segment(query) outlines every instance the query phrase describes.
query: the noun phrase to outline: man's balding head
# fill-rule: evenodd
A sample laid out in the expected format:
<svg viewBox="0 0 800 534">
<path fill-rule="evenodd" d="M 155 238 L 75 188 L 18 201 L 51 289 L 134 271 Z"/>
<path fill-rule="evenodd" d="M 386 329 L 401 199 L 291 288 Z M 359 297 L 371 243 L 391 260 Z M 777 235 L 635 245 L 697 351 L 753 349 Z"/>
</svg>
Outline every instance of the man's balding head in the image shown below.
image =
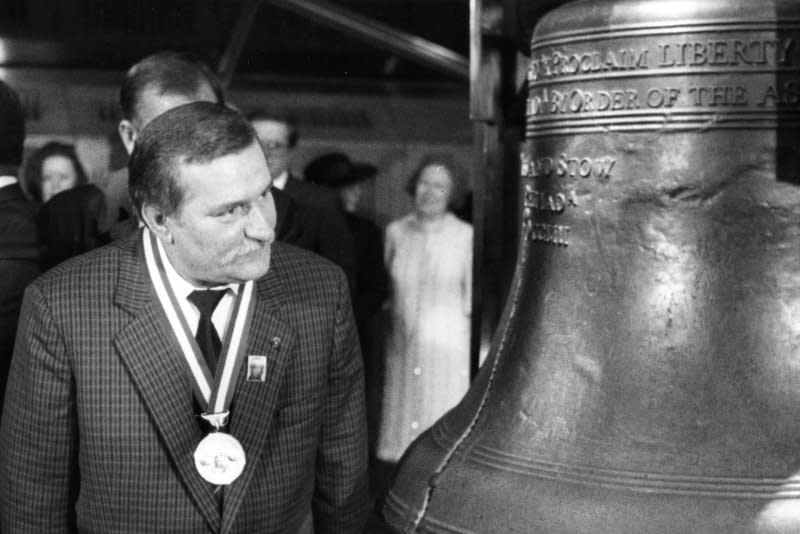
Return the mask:
<svg viewBox="0 0 800 534">
<path fill-rule="evenodd" d="M 123 118 L 119 126 L 119 133 L 129 154 L 132 152 L 134 143 L 139 132 L 153 119 L 166 111 L 178 106 L 195 101 L 204 101 L 224 103 L 223 91 L 218 79 L 208 66 L 192 56 L 185 53 L 167 51 L 154 54 L 143 59 L 134 65 L 127 73 L 120 90 L 120 105 Z"/>
</svg>

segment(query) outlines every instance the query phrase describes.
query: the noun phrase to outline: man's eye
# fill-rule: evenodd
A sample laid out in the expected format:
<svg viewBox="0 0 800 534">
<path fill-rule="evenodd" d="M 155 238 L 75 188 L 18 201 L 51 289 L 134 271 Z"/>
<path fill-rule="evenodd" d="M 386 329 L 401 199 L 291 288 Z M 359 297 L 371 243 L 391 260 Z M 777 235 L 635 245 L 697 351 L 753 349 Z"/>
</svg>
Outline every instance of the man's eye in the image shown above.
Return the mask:
<svg viewBox="0 0 800 534">
<path fill-rule="evenodd" d="M 222 216 L 228 216 L 241 215 L 246 214 L 248 208 L 244 205 L 234 205 L 236 206 L 231 206 L 226 209 L 219 214 Z"/>
</svg>

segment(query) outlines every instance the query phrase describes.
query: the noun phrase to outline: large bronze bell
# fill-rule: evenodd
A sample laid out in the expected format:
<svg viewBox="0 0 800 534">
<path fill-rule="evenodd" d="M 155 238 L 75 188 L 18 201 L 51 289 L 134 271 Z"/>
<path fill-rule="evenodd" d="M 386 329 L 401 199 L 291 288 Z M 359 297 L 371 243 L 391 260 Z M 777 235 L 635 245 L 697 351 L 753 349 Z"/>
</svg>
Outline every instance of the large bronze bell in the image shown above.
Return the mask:
<svg viewBox="0 0 800 534">
<path fill-rule="evenodd" d="M 521 172 L 524 227 L 513 288 L 489 356 L 466 398 L 407 450 L 383 511 L 388 524 L 402 532 L 618 534 L 691 533 L 800 533 L 800 87 L 800 2 L 787 0 L 599 0 L 572 2 L 545 15 L 534 31 L 529 75 L 528 128 Z"/>
</svg>

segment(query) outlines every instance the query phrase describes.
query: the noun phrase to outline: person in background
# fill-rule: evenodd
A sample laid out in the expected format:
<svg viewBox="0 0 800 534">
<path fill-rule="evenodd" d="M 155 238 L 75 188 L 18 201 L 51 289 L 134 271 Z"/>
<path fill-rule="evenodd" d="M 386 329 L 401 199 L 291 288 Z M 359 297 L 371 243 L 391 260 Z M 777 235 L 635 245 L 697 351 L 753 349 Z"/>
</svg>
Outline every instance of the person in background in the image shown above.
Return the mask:
<svg viewBox="0 0 800 534">
<path fill-rule="evenodd" d="M 172 107 L 194 101 L 223 102 L 223 91 L 217 79 L 206 65 L 192 56 L 181 52 L 164 51 L 147 56 L 132 66 L 126 74 L 120 88 L 119 102 L 122 117 L 118 125 L 118 133 L 129 156 L 132 152 L 140 130 L 154 118 Z M 124 167 L 108 175 L 105 192 L 107 201 L 107 218 L 106 223 L 110 230 L 112 239 L 122 238 L 134 232 L 138 226 L 135 213 L 128 194 L 128 168 Z"/>
<path fill-rule="evenodd" d="M 366 183 L 375 178 L 377 171 L 375 166 L 364 163 L 355 163 L 345 154 L 336 152 L 323 155 L 313 160 L 304 168 L 304 177 L 309 182 L 333 189 L 339 194 L 339 205 L 344 215 L 348 229 L 353 239 L 355 255 L 355 281 L 353 307 L 365 363 L 367 409 L 372 450 L 379 418 L 382 377 L 381 354 L 378 348 L 375 324 L 381 308 L 388 295 L 388 278 L 383 261 L 383 243 L 382 232 L 373 221 L 359 214 L 359 208 L 365 193 Z"/>
<path fill-rule="evenodd" d="M 56 141 L 51 141 L 35 150 L 27 160 L 25 172 L 25 184 L 31 196 L 40 203 L 45 203 L 58 193 L 80 186 L 88 184 L 88 177 L 78 157 L 73 145 Z"/>
<path fill-rule="evenodd" d="M 274 187 L 291 197 L 297 206 L 304 241 L 297 244 L 328 259 L 342 268 L 347 276 L 352 292 L 355 287 L 355 263 L 353 242 L 339 206 L 338 195 L 332 190 L 300 179 L 289 172 L 292 159 L 299 138 L 299 134 L 293 118 L 286 114 L 261 109 L 249 113 L 248 118 L 255 129 L 265 153 L 269 167 L 274 179 Z"/>
<path fill-rule="evenodd" d="M 207 65 L 190 54 L 176 51 L 162 51 L 143 58 L 129 69 L 120 88 L 120 106 L 122 118 L 118 126 L 119 135 L 128 154 L 132 153 L 139 133 L 150 121 L 162 113 L 179 105 L 196 101 L 204 101 L 226 104 L 224 94 L 220 80 Z M 126 167 L 110 173 L 106 187 L 107 207 L 106 226 L 110 228 L 111 239 L 117 239 L 133 233 L 139 225 L 128 195 L 128 169 Z M 303 238 L 296 207 L 289 196 L 278 192 L 273 194 L 277 215 L 276 235 L 279 241 L 298 245 Z"/>
<path fill-rule="evenodd" d="M 385 462 L 396 462 L 410 443 L 459 401 L 469 387 L 469 360 L 473 234 L 472 226 L 456 218 L 449 210 L 462 190 L 463 176 L 451 156 L 443 154 L 425 157 L 407 184 L 407 191 L 413 196 L 414 208 L 412 213 L 390 223 L 386 228 L 385 261 L 391 281 L 391 324 L 387 342 L 386 375 L 381 422 L 376 457 Z"/>
<path fill-rule="evenodd" d="M 359 533 L 368 512 L 366 428 L 361 357 L 345 279 L 341 270 L 309 252 L 274 241 L 275 208 L 271 198 L 271 176 L 254 131 L 241 114 L 213 102 L 195 102 L 175 107 L 153 119 L 140 133 L 129 164 L 132 204 L 145 226 L 132 235 L 50 270 L 30 285 L 25 294 L 0 433 L 0 525 L 3 532 L 161 533 Z"/>
<path fill-rule="evenodd" d="M 73 145 L 54 141 L 47 143 L 32 153 L 26 165 L 25 177 L 28 189 L 33 197 L 43 203 L 37 218 L 39 233 L 44 245 L 41 267 L 46 270 L 65 260 L 108 243 L 108 234 L 101 230 L 106 211 L 104 195 L 98 187 L 90 183 Z"/>
<path fill-rule="evenodd" d="M 20 308 L 25 288 L 39 273 L 40 247 L 35 220 L 37 205 L 25 196 L 17 177 L 22 158 L 25 135 L 25 121 L 20 101 L 12 88 L 0 80 L 0 405 L 2 405 L 9 366 L 14 345 Z"/>
</svg>

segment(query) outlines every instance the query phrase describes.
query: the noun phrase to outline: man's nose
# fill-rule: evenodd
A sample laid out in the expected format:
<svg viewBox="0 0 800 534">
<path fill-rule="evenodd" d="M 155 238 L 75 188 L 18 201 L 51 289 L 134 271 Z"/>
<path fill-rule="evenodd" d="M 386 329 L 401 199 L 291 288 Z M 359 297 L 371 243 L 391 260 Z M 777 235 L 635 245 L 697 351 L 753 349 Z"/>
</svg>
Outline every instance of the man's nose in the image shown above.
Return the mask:
<svg viewBox="0 0 800 534">
<path fill-rule="evenodd" d="M 256 204 L 254 209 L 250 210 L 245 232 L 247 236 L 253 239 L 270 243 L 275 240 L 275 211 L 274 202 L 271 195 Z"/>
</svg>

